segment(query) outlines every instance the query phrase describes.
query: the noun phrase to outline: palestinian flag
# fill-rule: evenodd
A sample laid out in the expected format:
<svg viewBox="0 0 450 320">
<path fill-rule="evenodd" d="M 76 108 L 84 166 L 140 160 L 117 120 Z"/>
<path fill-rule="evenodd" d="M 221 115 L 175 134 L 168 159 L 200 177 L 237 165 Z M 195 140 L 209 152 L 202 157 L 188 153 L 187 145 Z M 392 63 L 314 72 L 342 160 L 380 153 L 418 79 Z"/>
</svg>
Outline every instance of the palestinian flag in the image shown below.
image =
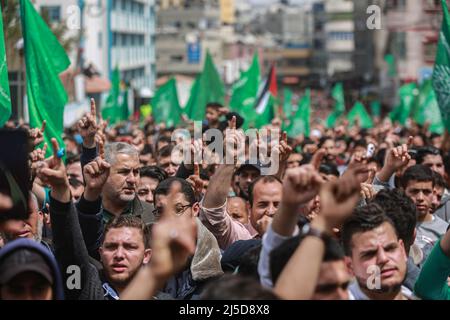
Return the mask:
<svg viewBox="0 0 450 320">
<path fill-rule="evenodd" d="M 275 103 L 278 91 L 277 86 L 276 69 L 274 63 L 270 70 L 266 80 L 263 87 L 258 96 L 257 101 L 255 105 L 255 111 L 257 115 L 257 118 L 254 125 L 258 128 L 271 123 L 271 121 L 274 117 L 275 113 L 274 111 Z"/>
</svg>

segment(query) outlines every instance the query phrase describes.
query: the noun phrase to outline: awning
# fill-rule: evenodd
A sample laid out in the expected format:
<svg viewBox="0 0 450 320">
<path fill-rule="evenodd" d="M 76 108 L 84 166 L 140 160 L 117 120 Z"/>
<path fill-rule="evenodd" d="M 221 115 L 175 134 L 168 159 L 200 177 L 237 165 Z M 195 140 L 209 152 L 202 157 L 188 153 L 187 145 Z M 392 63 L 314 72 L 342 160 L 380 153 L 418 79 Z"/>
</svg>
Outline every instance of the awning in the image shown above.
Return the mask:
<svg viewBox="0 0 450 320">
<path fill-rule="evenodd" d="M 90 79 L 89 77 L 85 77 L 85 85 L 86 93 L 88 94 L 92 94 L 105 92 L 110 90 L 111 86 L 111 82 L 108 79 L 93 75 Z"/>
</svg>

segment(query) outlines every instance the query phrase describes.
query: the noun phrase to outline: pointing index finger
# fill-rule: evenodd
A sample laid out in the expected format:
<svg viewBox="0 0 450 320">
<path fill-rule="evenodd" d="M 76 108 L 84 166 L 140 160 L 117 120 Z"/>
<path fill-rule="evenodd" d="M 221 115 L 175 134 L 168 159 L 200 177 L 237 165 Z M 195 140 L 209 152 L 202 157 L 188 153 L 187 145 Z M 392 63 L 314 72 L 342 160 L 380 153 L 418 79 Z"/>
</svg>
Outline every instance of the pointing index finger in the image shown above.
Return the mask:
<svg viewBox="0 0 450 320">
<path fill-rule="evenodd" d="M 104 145 L 103 141 L 99 141 L 98 145 L 99 149 L 99 154 L 100 158 L 104 159 L 105 150 L 104 149 Z"/>
<path fill-rule="evenodd" d="M 412 145 L 413 140 L 413 136 L 409 136 L 408 139 L 407 143 L 407 147 L 410 148 Z"/>
<path fill-rule="evenodd" d="M 42 125 L 40 130 L 42 134 L 43 133 L 44 133 L 46 126 L 46 120 L 43 120 Z"/>
<path fill-rule="evenodd" d="M 194 164 L 194 175 L 199 177 L 200 173 L 200 171 L 199 164 Z"/>
<path fill-rule="evenodd" d="M 96 106 L 95 99 L 93 98 L 91 98 L 91 114 L 95 122 L 96 116 Z"/>
</svg>

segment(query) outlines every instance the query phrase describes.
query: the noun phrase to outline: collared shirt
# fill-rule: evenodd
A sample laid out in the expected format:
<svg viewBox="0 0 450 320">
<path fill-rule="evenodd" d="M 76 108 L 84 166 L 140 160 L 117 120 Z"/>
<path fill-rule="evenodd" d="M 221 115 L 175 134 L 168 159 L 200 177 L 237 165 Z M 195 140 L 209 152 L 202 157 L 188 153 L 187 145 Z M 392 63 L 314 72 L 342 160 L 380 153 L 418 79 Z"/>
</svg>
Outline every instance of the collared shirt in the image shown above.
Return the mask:
<svg viewBox="0 0 450 320">
<path fill-rule="evenodd" d="M 133 215 L 141 218 L 145 224 L 150 224 L 156 220 L 152 212 L 153 208 L 153 205 L 141 202 L 137 196 L 131 201 L 130 201 L 120 215 Z M 103 208 L 102 212 L 103 220 L 105 225 L 115 217 L 115 215 L 107 210 L 108 209 Z"/>
<path fill-rule="evenodd" d="M 104 282 L 102 286 L 104 290 L 104 297 L 108 300 L 120 300 L 119 296 L 115 290 L 106 282 Z"/>
</svg>

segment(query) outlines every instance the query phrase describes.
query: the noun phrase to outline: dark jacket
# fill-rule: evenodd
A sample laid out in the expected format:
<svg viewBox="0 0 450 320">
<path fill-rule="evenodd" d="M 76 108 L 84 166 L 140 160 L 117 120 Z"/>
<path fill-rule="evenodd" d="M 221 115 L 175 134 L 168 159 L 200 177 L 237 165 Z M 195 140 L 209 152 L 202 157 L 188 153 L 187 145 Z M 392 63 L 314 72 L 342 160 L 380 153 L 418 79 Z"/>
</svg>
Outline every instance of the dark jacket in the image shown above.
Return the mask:
<svg viewBox="0 0 450 320">
<path fill-rule="evenodd" d="M 51 209 L 51 220 L 53 232 L 53 239 L 56 257 L 60 266 L 61 270 L 66 270 L 68 266 L 73 265 L 79 266 L 81 270 L 81 285 L 80 289 L 66 290 L 66 298 L 72 300 L 104 300 L 105 296 L 102 282 L 97 269 L 90 259 L 87 248 L 84 242 L 78 218 L 78 214 L 74 204 L 72 202 L 68 203 L 62 203 L 50 197 Z M 69 277 L 65 273 L 64 278 Z M 100 216 L 96 217 L 101 220 Z"/>
<path fill-rule="evenodd" d="M 38 252 L 44 258 L 53 274 L 53 284 L 54 300 L 64 300 L 64 290 L 60 270 L 54 257 L 48 247 L 29 239 L 17 239 L 10 242 L 3 247 L 0 251 L 0 262 L 8 255 L 12 252 L 22 249 L 32 249 Z"/>
<path fill-rule="evenodd" d="M 206 229 L 201 222 L 197 218 L 197 243 L 194 255 L 191 259 L 189 265 L 181 272 L 169 279 L 163 291 L 175 299 L 186 300 L 194 300 L 198 299 L 206 283 L 223 275 L 223 272 L 220 264 L 221 254 L 217 241 L 213 235 Z"/>
<path fill-rule="evenodd" d="M 128 214 L 136 216 L 141 217 L 145 224 L 149 225 L 155 221 L 155 218 L 153 214 L 153 205 L 139 200 L 137 196 L 129 204 L 121 214 L 129 215 Z M 89 149 L 82 146 L 82 153 L 80 158 L 80 162 L 83 169 L 85 165 L 92 161 L 97 157 L 98 153 L 96 148 Z M 114 216 L 114 215 L 103 208 L 102 211 L 102 215 L 104 224 L 108 223 Z M 78 204 L 77 206 L 80 211 L 84 213 L 89 214 L 88 210 L 86 210 L 82 203 L 81 208 Z M 80 222 L 82 225 L 82 229 L 84 230 L 84 216 L 80 216 Z M 80 199 L 80 203 L 81 201 L 84 199 Z M 83 230 L 83 235 L 85 233 Z"/>
<path fill-rule="evenodd" d="M 102 271 L 102 266 L 97 260 L 90 257 L 87 246 L 84 241 L 79 219 L 85 213 L 79 213 L 73 203 L 62 203 L 50 197 L 52 212 L 51 217 L 53 232 L 55 253 L 59 264 L 62 270 L 66 270 L 68 266 L 73 265 L 79 266 L 81 270 L 81 284 L 80 289 L 65 290 L 67 299 L 76 300 L 118 300 L 118 295 L 110 284 L 106 281 Z M 100 210 L 95 214 L 91 214 L 89 218 L 93 222 L 93 226 L 92 230 L 97 230 L 98 235 L 98 227 L 102 225 L 102 218 Z M 158 293 L 154 299 L 169 299 L 163 294 Z M 89 203 L 91 211 L 94 207 L 101 208 L 98 204 L 98 202 Z M 91 237 L 92 243 L 98 240 L 94 237 Z M 66 278 L 71 275 L 63 274 Z M 99 247 L 101 242 L 96 243 Z"/>
</svg>

